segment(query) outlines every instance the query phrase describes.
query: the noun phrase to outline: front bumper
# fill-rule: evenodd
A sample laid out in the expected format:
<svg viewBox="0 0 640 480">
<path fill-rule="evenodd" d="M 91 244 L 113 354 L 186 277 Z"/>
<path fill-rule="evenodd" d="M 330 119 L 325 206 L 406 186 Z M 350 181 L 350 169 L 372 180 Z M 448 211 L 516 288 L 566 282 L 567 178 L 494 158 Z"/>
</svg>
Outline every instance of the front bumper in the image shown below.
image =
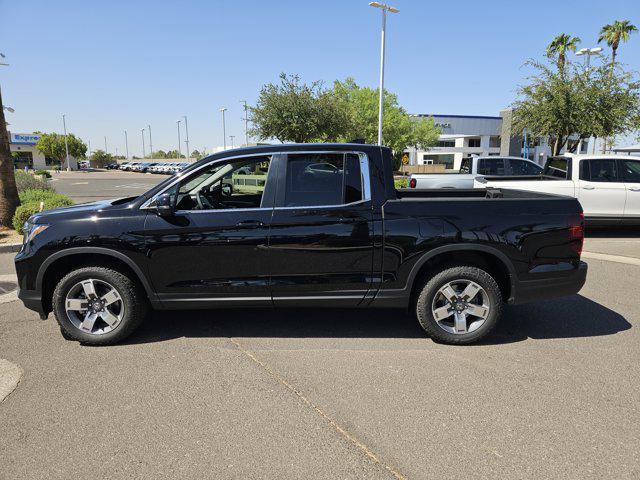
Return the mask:
<svg viewBox="0 0 640 480">
<path fill-rule="evenodd" d="M 521 281 L 515 280 L 512 284 L 512 294 L 509 303 L 514 304 L 520 304 L 572 295 L 578 293 L 586 282 L 586 278 L 588 267 L 586 263 L 581 261 L 579 265 L 575 270 L 568 272 L 557 273 L 553 275 L 546 275 L 542 278 L 533 280 Z"/>
</svg>

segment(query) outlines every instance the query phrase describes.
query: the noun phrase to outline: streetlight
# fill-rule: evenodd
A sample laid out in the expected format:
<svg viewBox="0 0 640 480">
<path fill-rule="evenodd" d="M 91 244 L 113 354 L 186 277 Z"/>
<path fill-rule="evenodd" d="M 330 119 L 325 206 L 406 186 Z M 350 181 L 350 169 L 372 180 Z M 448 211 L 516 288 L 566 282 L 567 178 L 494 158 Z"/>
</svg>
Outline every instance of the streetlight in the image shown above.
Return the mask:
<svg viewBox="0 0 640 480">
<path fill-rule="evenodd" d="M 150 158 L 153 158 L 153 154 L 152 139 L 151 129 L 150 125 L 148 125 L 149 135 L 149 142 L 150 154 Z"/>
<path fill-rule="evenodd" d="M 108 153 L 107 142 L 107 138 L 108 137 L 104 136 L 104 143 L 105 149 L 105 153 Z"/>
<path fill-rule="evenodd" d="M 583 48 L 576 52 L 576 56 L 581 56 L 586 55 L 586 68 L 588 69 L 590 65 L 590 59 L 591 55 L 596 55 L 604 49 L 601 47 L 596 47 L 594 48 Z"/>
<path fill-rule="evenodd" d="M 188 129 L 188 125 L 187 116 L 183 116 L 183 117 L 185 124 L 186 141 L 185 139 L 186 147 L 186 157 L 188 161 L 190 158 L 189 139 Z"/>
<path fill-rule="evenodd" d="M 126 158 L 126 160 L 129 160 L 128 141 L 128 137 L 127 132 L 128 131 L 124 130 L 125 140 Z"/>
<path fill-rule="evenodd" d="M 9 66 L 9 64 L 2 62 L 0 62 L 0 66 Z M 0 53 L 0 58 L 4 59 L 5 58 L 6 58 L 4 54 L 2 53 Z"/>
<path fill-rule="evenodd" d="M 66 123 L 66 116 L 64 113 L 62 116 L 63 121 L 64 137 L 65 147 L 67 166 L 67 171 L 70 171 L 70 165 L 69 154 L 67 138 Z"/>
<path fill-rule="evenodd" d="M 230 135 L 231 145 L 232 150 L 234 147 L 234 140 L 235 136 L 234 135 Z"/>
<path fill-rule="evenodd" d="M 3 106 L 3 109 L 11 113 L 13 113 L 16 111 L 11 107 L 7 106 Z"/>
<path fill-rule="evenodd" d="M 248 110 L 247 101 L 245 100 L 241 100 L 240 103 L 243 103 L 244 107 L 245 117 L 244 116 L 245 126 L 245 146 L 248 146 Z"/>
<path fill-rule="evenodd" d="M 181 148 L 180 129 L 180 125 L 181 121 L 179 120 L 175 123 L 177 123 L 178 143 L 178 159 L 182 158 L 181 157 Z"/>
<path fill-rule="evenodd" d="M 226 135 L 225 116 L 225 111 L 228 109 L 224 107 L 220 109 L 220 111 L 222 114 L 223 137 L 223 150 L 226 150 Z"/>
<path fill-rule="evenodd" d="M 384 84 L 385 43 L 386 18 L 387 12 L 393 13 L 397 13 L 400 11 L 393 7 L 377 2 L 370 2 L 369 5 L 373 7 L 381 9 L 382 15 L 381 44 L 380 80 L 379 91 L 379 107 L 378 130 L 378 144 L 382 146 L 383 106 Z"/>
<path fill-rule="evenodd" d="M 142 156 L 143 160 L 146 156 L 145 147 L 145 141 L 144 134 L 145 128 L 141 129 L 142 145 L 143 154 Z"/>
</svg>

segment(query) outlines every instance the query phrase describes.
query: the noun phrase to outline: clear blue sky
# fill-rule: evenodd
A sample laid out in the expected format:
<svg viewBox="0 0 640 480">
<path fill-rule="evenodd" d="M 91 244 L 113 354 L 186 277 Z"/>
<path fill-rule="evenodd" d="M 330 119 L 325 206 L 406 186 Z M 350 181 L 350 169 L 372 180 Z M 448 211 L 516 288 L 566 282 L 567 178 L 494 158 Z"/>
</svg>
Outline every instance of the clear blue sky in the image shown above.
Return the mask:
<svg viewBox="0 0 640 480">
<path fill-rule="evenodd" d="M 255 102 L 261 84 L 277 80 L 279 72 L 298 73 L 306 81 L 321 79 L 328 83 L 352 75 L 360 85 L 378 85 L 380 14 L 364 0 L 307 0 L 109 1 L 59 1 L 0 0 L 0 48 L 11 67 L 0 67 L 0 79 L 5 103 L 17 111 L 7 116 L 12 132 L 62 131 L 61 114 L 66 112 L 70 131 L 91 142 L 92 148 L 103 148 L 106 134 L 111 153 L 124 153 L 124 129 L 128 129 L 130 154 L 141 154 L 140 129 L 151 123 L 155 150 L 176 148 L 176 119 L 188 114 L 192 149 L 222 145 L 222 131 L 219 107 L 227 106 L 227 134 L 236 135 L 236 144 L 244 138 L 240 99 Z M 513 100 L 516 85 L 527 75 L 521 64 L 528 58 L 542 58 L 546 43 L 561 31 L 582 37 L 584 46 L 595 46 L 599 27 L 616 19 L 628 19 L 640 27 L 640 5 L 637 0 L 581 1 L 453 1 L 392 0 L 401 12 L 388 18 L 386 88 L 398 94 L 401 104 L 411 113 L 437 113 L 495 115 Z M 620 60 L 633 69 L 640 69 L 640 33 L 620 47 Z"/>
</svg>

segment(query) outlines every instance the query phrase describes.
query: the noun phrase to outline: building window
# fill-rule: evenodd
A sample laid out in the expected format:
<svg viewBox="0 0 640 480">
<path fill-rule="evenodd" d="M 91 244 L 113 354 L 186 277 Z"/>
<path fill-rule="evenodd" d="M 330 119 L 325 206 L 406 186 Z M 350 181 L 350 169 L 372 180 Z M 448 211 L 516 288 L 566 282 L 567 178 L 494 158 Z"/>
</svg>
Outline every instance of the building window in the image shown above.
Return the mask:
<svg viewBox="0 0 640 480">
<path fill-rule="evenodd" d="M 499 136 L 491 136 L 490 139 L 490 148 L 500 148 L 501 146 L 501 137 Z"/>
<path fill-rule="evenodd" d="M 455 140 L 451 139 L 453 140 L 439 140 L 437 146 L 440 147 L 455 147 Z"/>
<path fill-rule="evenodd" d="M 447 169 L 452 169 L 454 162 L 454 154 L 430 155 L 426 155 L 426 153 L 423 157 L 423 164 L 440 164 L 445 165 Z"/>
<path fill-rule="evenodd" d="M 469 139 L 468 140 L 468 147 L 471 148 L 479 148 L 480 146 L 480 142 L 481 142 L 480 138 L 471 138 Z"/>
</svg>

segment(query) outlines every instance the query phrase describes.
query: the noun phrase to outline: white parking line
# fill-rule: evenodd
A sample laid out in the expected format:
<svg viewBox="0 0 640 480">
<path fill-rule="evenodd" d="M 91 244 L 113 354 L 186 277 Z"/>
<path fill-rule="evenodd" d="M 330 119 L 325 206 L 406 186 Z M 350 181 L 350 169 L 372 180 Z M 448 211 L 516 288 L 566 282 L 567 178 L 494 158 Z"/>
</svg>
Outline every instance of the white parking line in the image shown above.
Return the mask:
<svg viewBox="0 0 640 480">
<path fill-rule="evenodd" d="M 640 258 L 629 257 L 625 256 L 613 255 L 591 252 L 582 251 L 582 257 L 591 259 L 608 261 L 632 265 L 640 266 Z"/>
</svg>

